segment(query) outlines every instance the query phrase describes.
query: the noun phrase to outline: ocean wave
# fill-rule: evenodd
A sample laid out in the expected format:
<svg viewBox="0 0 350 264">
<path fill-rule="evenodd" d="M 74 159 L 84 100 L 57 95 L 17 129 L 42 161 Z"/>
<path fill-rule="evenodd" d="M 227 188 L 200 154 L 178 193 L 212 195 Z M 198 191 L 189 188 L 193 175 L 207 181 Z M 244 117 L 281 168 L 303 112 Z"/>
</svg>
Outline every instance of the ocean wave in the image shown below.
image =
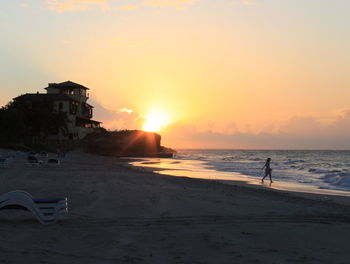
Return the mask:
<svg viewBox="0 0 350 264">
<path fill-rule="evenodd" d="M 324 181 L 330 184 L 335 186 L 346 187 L 350 187 L 350 173 L 344 172 L 340 172 L 336 173 L 331 173 L 324 176 Z"/>
<path fill-rule="evenodd" d="M 308 171 L 308 172 L 316 174 L 326 174 L 331 172 L 332 171 L 322 169 L 314 168 L 310 168 Z"/>
<path fill-rule="evenodd" d="M 304 160 L 289 160 L 285 162 L 284 163 L 284 164 L 291 165 L 298 164 L 299 163 L 303 163 L 306 161 Z"/>
<path fill-rule="evenodd" d="M 198 164 L 204 168 L 226 173 L 233 172 L 257 179 L 265 173 L 260 169 L 264 166 L 267 156 L 272 158 L 271 167 L 273 168 L 272 177 L 278 180 L 308 184 L 322 188 L 350 190 L 350 162 L 349 164 L 350 151 L 346 152 L 345 156 L 344 152 L 332 151 L 260 151 L 228 150 L 190 150 L 181 152 L 181 159 L 189 159 L 204 162 Z"/>
</svg>

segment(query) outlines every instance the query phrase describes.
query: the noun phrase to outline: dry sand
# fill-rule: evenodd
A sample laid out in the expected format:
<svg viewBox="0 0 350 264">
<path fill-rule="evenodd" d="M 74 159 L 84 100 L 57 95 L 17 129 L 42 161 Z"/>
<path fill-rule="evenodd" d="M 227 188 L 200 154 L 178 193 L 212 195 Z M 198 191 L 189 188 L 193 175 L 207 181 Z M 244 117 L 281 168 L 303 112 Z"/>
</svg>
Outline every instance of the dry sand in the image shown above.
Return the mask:
<svg viewBox="0 0 350 264">
<path fill-rule="evenodd" d="M 58 197 L 67 196 L 69 200 L 69 213 L 55 224 L 45 226 L 40 224 L 29 212 L 9 210 L 0 211 L 0 263 L 205 263 L 350 263 L 350 209 L 348 205 L 325 200 L 323 196 L 311 195 L 301 197 L 286 193 L 241 185 L 229 185 L 203 180 L 166 176 L 131 168 L 115 158 L 96 156 L 75 152 L 68 155 L 60 168 L 25 168 L 25 157 L 17 157 L 9 169 L 0 169 L 0 193 L 18 189 L 27 191 L 37 197 Z"/>
</svg>

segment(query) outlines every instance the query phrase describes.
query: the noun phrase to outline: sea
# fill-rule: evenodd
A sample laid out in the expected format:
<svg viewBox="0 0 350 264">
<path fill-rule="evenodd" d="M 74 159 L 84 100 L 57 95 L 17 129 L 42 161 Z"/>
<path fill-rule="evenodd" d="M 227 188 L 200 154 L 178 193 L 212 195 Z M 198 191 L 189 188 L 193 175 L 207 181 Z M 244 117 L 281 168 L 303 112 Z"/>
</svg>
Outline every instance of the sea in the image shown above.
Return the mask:
<svg viewBox="0 0 350 264">
<path fill-rule="evenodd" d="M 173 159 L 163 159 L 151 158 L 139 160 L 131 162 L 132 165 L 145 168 L 149 168 L 157 173 L 175 176 L 198 178 L 223 181 L 227 182 L 234 181 L 243 181 L 249 184 L 262 185 L 272 188 L 285 190 L 325 194 L 343 195 L 350 196 L 350 151 L 346 150 L 230 150 L 180 149 Z M 264 174 L 263 167 L 267 158 L 271 158 L 272 178 L 274 182 L 270 185 L 268 176 L 262 184 L 261 179 Z"/>
</svg>

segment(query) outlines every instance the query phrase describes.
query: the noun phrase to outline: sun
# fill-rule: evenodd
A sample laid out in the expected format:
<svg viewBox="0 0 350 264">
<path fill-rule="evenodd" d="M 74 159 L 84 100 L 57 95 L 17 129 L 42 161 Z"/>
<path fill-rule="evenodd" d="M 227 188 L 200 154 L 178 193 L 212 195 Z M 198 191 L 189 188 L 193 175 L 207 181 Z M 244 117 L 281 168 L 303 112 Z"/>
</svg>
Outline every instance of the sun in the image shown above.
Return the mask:
<svg viewBox="0 0 350 264">
<path fill-rule="evenodd" d="M 145 118 L 146 120 L 143 126 L 143 130 L 149 132 L 157 132 L 169 124 L 169 119 L 168 115 L 164 112 L 151 112 L 147 114 Z"/>
</svg>

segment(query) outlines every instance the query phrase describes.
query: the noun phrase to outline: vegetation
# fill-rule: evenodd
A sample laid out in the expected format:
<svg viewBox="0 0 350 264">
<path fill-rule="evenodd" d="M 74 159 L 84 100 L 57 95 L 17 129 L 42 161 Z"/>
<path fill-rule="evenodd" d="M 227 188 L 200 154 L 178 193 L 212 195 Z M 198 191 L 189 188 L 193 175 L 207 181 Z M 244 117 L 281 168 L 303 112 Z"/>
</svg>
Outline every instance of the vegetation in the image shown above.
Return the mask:
<svg viewBox="0 0 350 264">
<path fill-rule="evenodd" d="M 57 113 L 53 113 L 52 108 L 52 104 L 45 102 L 32 106 L 27 105 L 19 101 L 13 101 L 5 106 L 0 108 L 0 143 L 1 145 L 30 143 L 34 137 L 41 137 L 50 134 L 55 134 L 61 129 L 66 129 L 66 125 L 67 119 L 66 114 L 61 112 Z"/>
</svg>

